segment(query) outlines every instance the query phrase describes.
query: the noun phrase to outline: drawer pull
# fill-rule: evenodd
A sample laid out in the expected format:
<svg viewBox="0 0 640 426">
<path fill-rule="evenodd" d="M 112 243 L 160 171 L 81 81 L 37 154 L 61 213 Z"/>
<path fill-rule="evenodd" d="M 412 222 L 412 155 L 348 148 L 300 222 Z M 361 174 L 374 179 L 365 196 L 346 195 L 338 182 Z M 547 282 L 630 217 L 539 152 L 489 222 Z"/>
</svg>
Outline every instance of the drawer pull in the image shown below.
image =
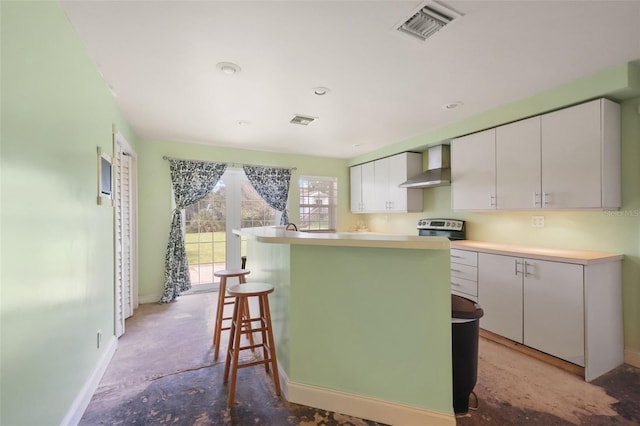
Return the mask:
<svg viewBox="0 0 640 426">
<path fill-rule="evenodd" d="M 465 257 L 451 254 L 450 256 L 453 258 L 459 258 L 461 259 Z"/>
<path fill-rule="evenodd" d="M 455 272 L 462 273 L 462 271 L 455 269 L 451 268 L 450 270 L 451 272 Z"/>
<path fill-rule="evenodd" d="M 451 285 L 455 287 L 461 287 L 462 285 L 457 283 L 451 282 Z"/>
</svg>

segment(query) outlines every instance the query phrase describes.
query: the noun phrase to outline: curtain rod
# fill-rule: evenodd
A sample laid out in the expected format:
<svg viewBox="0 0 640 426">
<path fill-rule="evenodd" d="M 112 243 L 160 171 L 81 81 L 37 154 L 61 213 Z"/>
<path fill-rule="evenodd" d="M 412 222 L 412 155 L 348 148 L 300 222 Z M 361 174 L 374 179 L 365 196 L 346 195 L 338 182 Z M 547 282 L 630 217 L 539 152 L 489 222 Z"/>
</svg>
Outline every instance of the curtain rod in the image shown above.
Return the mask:
<svg viewBox="0 0 640 426">
<path fill-rule="evenodd" d="M 231 167 L 236 167 L 236 168 L 245 166 L 262 167 L 278 168 L 283 169 L 293 170 L 297 170 L 297 167 L 290 167 L 270 166 L 250 164 L 238 163 L 230 162 L 232 163 L 226 162 L 222 162 L 202 160 L 194 160 L 178 158 L 166 156 L 162 156 L 163 160 L 172 160 L 193 161 L 197 161 L 211 163 L 215 163 L 219 164 L 221 163 Z"/>
</svg>

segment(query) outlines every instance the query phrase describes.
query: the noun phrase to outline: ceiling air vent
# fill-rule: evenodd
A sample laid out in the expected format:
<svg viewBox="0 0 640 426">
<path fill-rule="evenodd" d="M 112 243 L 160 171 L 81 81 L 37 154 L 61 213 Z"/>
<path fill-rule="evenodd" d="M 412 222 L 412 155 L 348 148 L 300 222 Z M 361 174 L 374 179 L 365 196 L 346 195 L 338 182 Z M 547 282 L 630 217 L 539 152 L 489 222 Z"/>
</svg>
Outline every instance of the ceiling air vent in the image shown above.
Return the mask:
<svg viewBox="0 0 640 426">
<path fill-rule="evenodd" d="M 302 125 L 306 126 L 317 120 L 317 117 L 306 116 L 302 115 L 295 115 L 290 121 L 290 123 L 295 124 Z"/>
<path fill-rule="evenodd" d="M 395 28 L 400 31 L 411 35 L 424 41 L 448 24 L 462 15 L 434 2 L 430 1 L 423 4 L 415 11 L 406 20 Z"/>
</svg>

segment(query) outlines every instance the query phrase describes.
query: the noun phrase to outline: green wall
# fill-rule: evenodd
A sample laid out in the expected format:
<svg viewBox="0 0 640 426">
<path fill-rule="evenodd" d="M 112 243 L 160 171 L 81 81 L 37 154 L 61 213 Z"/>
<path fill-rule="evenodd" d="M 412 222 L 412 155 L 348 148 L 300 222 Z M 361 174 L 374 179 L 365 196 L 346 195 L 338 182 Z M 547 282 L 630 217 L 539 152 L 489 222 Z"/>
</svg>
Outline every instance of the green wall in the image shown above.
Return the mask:
<svg viewBox="0 0 640 426">
<path fill-rule="evenodd" d="M 96 146 L 101 145 L 107 152 L 112 153 L 112 124 L 116 124 L 131 144 L 135 145 L 135 140 L 95 66 L 89 59 L 58 4 L 54 2 L 17 2 L 2 1 L 0 5 L 1 23 L 1 241 L 1 388 L 0 425 L 51 425 L 60 423 L 98 363 L 114 333 L 113 214 L 110 205 L 97 205 L 97 171 Z M 103 334 L 103 346 L 98 350 L 96 333 L 99 328 Z"/>
<path fill-rule="evenodd" d="M 290 367 L 288 374 L 291 381 L 445 413 L 452 413 L 451 314 L 449 278 L 449 250 L 431 250 L 291 245 L 290 324 Z M 309 273 L 319 269 L 320 265 L 331 265 L 320 273 Z"/>
<path fill-rule="evenodd" d="M 138 153 L 139 197 L 139 258 L 140 272 L 139 291 L 141 303 L 160 300 L 164 286 L 164 262 L 171 218 L 172 195 L 168 162 L 162 156 L 199 160 L 215 161 L 239 164 L 250 164 L 297 168 L 292 175 L 289 199 L 290 210 L 289 217 L 291 222 L 298 223 L 299 212 L 297 201 L 299 197 L 298 177 L 303 175 L 312 176 L 333 176 L 338 178 L 338 230 L 345 230 L 355 227 L 357 218 L 349 212 L 349 173 L 346 160 L 237 149 L 204 145 L 169 142 L 146 141 L 139 144 Z"/>
<path fill-rule="evenodd" d="M 270 282 L 276 289 L 269 297 L 278 361 L 291 384 L 313 386 L 446 413 L 452 413 L 451 340 L 451 322 L 449 289 L 448 250 L 425 250 L 266 243 L 248 237 L 248 255 L 251 259 L 252 273 L 249 280 Z M 308 273 L 318 270 L 319 265 L 332 265 L 321 273 Z M 296 402 L 295 390 L 291 401 Z"/>
<path fill-rule="evenodd" d="M 279 244 L 263 243 L 249 239 L 247 246 L 247 254 L 251 262 L 251 272 L 250 281 L 271 283 L 275 287 L 275 291 L 269 295 L 269 300 L 273 332 L 277 354 L 278 365 L 283 369 L 285 374 L 290 375 L 291 353 L 290 342 L 290 303 L 291 281 L 291 246 L 287 244 Z"/>
</svg>

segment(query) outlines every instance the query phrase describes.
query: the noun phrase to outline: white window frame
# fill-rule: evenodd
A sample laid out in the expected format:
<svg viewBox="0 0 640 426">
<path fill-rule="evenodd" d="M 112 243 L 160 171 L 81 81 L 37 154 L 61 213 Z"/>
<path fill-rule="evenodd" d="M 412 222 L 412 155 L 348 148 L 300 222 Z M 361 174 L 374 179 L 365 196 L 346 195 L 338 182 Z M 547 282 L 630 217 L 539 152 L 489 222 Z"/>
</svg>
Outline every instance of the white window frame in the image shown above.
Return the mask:
<svg viewBox="0 0 640 426">
<path fill-rule="evenodd" d="M 337 177 L 327 176 L 300 176 L 298 181 L 299 191 L 299 223 L 298 227 L 300 231 L 313 232 L 325 232 L 337 230 L 338 191 L 337 182 Z M 333 184 L 331 192 L 328 196 L 328 204 L 321 204 L 322 208 L 328 209 L 328 220 L 325 227 L 325 221 L 311 221 L 308 226 L 305 226 L 306 220 L 303 215 L 309 214 L 308 209 L 314 208 L 318 208 L 319 204 L 315 203 L 304 203 L 303 199 L 309 199 L 308 186 L 304 183 L 309 181 L 320 182 L 328 182 Z"/>
</svg>

